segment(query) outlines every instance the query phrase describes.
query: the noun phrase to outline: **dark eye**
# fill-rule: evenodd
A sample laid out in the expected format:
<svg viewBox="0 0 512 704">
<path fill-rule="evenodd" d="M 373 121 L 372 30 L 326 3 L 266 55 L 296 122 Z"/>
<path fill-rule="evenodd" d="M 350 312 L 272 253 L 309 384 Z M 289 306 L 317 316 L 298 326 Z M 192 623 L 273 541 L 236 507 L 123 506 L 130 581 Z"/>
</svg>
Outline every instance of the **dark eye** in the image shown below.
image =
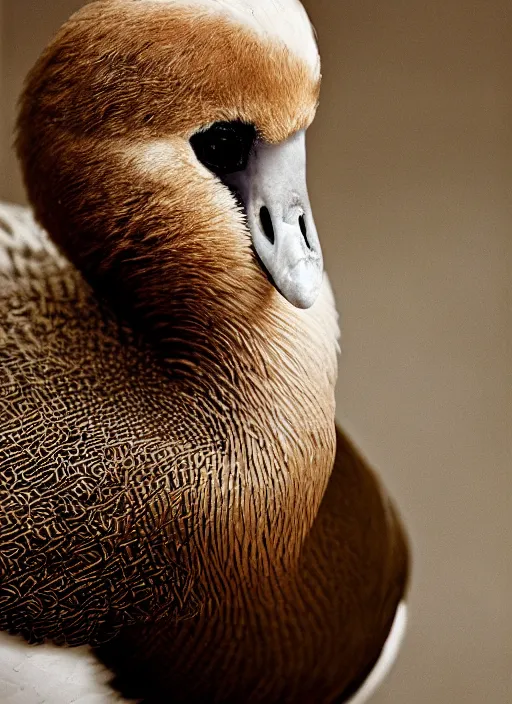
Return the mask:
<svg viewBox="0 0 512 704">
<path fill-rule="evenodd" d="M 199 161 L 210 170 L 220 176 L 246 169 L 250 152 L 256 137 L 256 131 L 253 126 L 240 122 L 219 122 L 209 128 L 192 136 L 190 143 Z"/>
</svg>

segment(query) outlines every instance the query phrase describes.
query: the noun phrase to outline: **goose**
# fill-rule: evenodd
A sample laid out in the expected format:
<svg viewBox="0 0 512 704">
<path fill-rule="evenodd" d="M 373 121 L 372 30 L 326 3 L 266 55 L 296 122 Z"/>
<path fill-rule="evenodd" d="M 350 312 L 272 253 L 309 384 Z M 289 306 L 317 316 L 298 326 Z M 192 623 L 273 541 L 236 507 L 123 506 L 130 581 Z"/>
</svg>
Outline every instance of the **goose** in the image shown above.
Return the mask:
<svg viewBox="0 0 512 704">
<path fill-rule="evenodd" d="M 406 627 L 409 550 L 401 518 L 376 474 L 334 420 L 339 326 L 306 187 L 306 132 L 317 110 L 321 75 L 317 45 L 311 24 L 299 0 L 99 0 L 85 6 L 62 27 L 29 74 L 20 103 L 16 145 L 32 210 L 0 205 L 0 452 L 2 527 L 0 534 L 0 629 L 7 634 L 0 648 L 6 702 L 105 702 L 115 695 L 141 702 L 364 703 L 385 677 L 397 655 Z M 17 689 L 12 665 L 25 679 Z"/>
</svg>

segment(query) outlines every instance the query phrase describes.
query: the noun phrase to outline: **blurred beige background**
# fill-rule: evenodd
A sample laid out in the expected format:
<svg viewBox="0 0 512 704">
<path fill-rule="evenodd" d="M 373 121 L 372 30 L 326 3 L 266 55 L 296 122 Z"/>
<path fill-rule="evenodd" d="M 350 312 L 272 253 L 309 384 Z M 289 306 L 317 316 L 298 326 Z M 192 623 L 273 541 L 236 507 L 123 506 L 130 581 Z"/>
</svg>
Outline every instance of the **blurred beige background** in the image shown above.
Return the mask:
<svg viewBox="0 0 512 704">
<path fill-rule="evenodd" d="M 310 189 L 328 266 L 342 313 L 344 337 L 338 398 L 340 418 L 381 471 L 405 514 L 415 547 L 411 624 L 407 642 L 395 671 L 375 700 L 375 704 L 510 704 L 512 700 L 512 271 L 512 6 L 509 0 L 429 0 L 309 0 L 306 4 L 318 30 L 324 63 L 324 85 L 320 112 L 310 135 Z M 10 146 L 15 101 L 22 78 L 53 31 L 70 12 L 83 4 L 78 0 L 3 0 L 1 7 L 1 85 L 0 197 L 22 202 L 24 198 Z"/>
</svg>

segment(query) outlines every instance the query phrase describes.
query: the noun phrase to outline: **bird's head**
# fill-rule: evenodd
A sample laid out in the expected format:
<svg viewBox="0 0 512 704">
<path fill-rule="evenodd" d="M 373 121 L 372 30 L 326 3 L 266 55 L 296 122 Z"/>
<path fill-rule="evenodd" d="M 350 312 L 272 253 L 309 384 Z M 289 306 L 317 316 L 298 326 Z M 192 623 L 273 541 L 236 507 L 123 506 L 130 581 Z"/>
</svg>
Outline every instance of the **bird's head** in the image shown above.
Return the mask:
<svg viewBox="0 0 512 704">
<path fill-rule="evenodd" d="M 223 309 L 235 304 L 248 315 L 262 308 L 277 291 L 296 308 L 311 308 L 320 292 L 323 276 L 322 254 L 307 193 L 305 134 L 314 117 L 319 96 L 320 64 L 313 29 L 299 0 L 101 0 L 85 6 L 65 24 L 31 71 L 22 97 L 17 144 L 29 196 L 39 220 L 83 272 L 120 301 L 157 317 L 202 304 L 202 316 L 216 308 L 215 301 L 222 300 Z"/>
</svg>

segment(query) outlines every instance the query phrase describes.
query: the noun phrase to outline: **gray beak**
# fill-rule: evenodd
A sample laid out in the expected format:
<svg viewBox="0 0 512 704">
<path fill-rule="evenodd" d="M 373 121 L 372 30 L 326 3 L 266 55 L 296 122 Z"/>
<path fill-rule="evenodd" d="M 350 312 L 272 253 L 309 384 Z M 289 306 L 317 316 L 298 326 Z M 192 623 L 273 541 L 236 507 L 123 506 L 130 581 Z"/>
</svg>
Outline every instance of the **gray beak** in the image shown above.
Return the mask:
<svg viewBox="0 0 512 704">
<path fill-rule="evenodd" d="M 251 154 L 246 170 L 228 176 L 226 182 L 241 195 L 247 214 L 247 221 L 255 250 L 278 291 L 294 306 L 305 309 L 313 305 L 319 293 L 323 277 L 323 262 L 321 249 L 311 210 L 306 183 L 306 162 L 305 131 L 300 131 L 278 146 L 258 142 Z"/>
</svg>

